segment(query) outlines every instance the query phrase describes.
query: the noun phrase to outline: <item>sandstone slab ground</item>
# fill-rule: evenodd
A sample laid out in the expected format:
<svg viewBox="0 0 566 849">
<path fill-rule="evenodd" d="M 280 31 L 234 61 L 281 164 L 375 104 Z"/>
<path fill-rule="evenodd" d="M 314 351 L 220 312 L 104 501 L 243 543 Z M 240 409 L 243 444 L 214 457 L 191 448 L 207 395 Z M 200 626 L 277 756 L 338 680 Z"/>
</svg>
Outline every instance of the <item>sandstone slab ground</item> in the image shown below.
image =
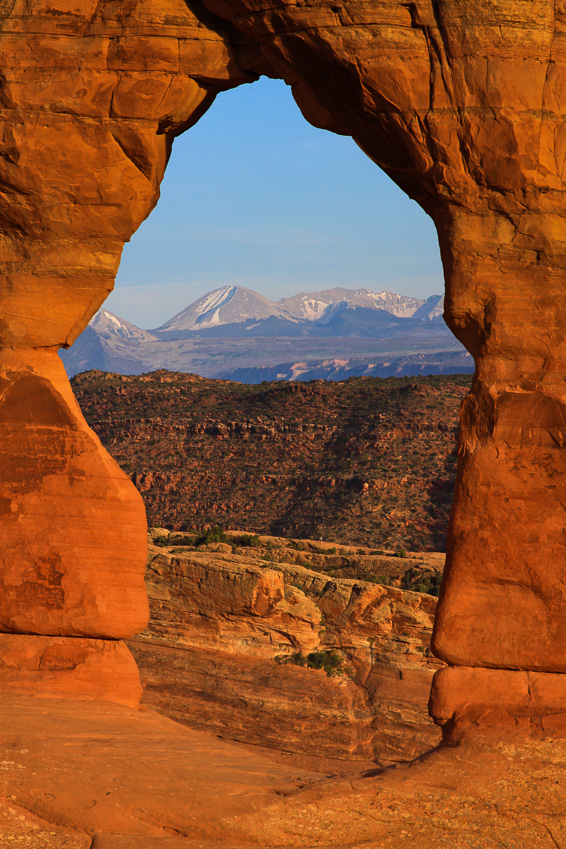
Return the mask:
<svg viewBox="0 0 566 849">
<path fill-rule="evenodd" d="M 566 812 L 563 767 L 566 757 L 565 739 L 527 738 L 511 734 L 469 739 L 458 747 L 438 749 L 410 765 L 389 768 L 346 779 L 277 764 L 239 746 L 187 729 L 148 710 L 137 711 L 118 705 L 3 696 L 0 700 L 0 823 L 3 846 L 21 849 L 251 849 L 256 847 L 310 849 L 407 849 L 410 845 L 435 849 L 555 849 L 566 841 Z"/>
</svg>

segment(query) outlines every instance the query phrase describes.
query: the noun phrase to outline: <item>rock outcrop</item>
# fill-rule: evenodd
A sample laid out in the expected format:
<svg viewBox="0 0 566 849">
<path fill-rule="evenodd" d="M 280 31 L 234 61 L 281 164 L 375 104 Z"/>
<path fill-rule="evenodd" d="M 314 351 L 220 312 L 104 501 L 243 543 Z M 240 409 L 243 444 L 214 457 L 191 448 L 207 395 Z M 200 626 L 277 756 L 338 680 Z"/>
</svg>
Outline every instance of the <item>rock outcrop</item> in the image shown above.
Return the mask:
<svg viewBox="0 0 566 849">
<path fill-rule="evenodd" d="M 144 538 L 145 512 L 137 491 L 86 425 L 55 352 L 16 349 L 0 351 L 0 509 L 2 536 L 0 579 L 0 608 L 1 650 L 0 672 L 1 688 L 21 690 L 23 683 L 32 696 L 66 692 L 88 698 L 111 698 L 132 704 L 141 692 L 137 669 L 124 644 L 114 642 L 138 632 L 147 622 L 148 608 L 144 582 L 146 547 Z M 118 529 L 114 519 L 119 514 L 124 522 Z"/>
<path fill-rule="evenodd" d="M 103 699 L 132 707 L 138 706 L 142 690 L 137 666 L 131 654 L 123 641 L 119 641 L 13 634 L 0 634 L 0 691 L 7 691 L 30 697 Z"/>
<path fill-rule="evenodd" d="M 320 770 L 352 772 L 414 758 L 438 744 L 440 735 L 426 713 L 433 672 L 441 666 L 429 650 L 436 598 L 369 581 L 334 578 L 325 573 L 336 556 L 315 554 L 319 572 L 292 562 L 297 553 L 286 541 L 262 537 L 258 548 L 218 543 L 191 548 L 183 544 L 183 534 L 164 535 L 164 530 L 151 533 L 147 577 L 151 614 L 149 628 L 129 644 L 140 670 L 144 691 L 143 703 L 193 728 L 264 748 L 274 758 L 292 754 L 292 762 Z M 314 652 L 314 664 L 335 660 L 337 669 L 309 668 L 307 658 Z M 409 570 L 412 559 L 389 558 Z"/>
</svg>

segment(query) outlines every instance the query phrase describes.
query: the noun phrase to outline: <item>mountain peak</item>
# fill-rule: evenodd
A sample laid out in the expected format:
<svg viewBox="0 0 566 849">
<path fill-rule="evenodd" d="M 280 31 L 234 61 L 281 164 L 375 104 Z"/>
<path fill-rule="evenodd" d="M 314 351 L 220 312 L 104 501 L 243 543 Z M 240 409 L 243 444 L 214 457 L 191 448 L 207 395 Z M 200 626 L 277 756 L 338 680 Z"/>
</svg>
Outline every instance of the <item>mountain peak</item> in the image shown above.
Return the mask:
<svg viewBox="0 0 566 849">
<path fill-rule="evenodd" d="M 258 320 L 274 317 L 293 320 L 288 311 L 253 290 L 234 285 L 227 285 L 214 290 L 198 299 L 157 329 L 161 333 L 169 333 L 181 331 L 197 331 L 228 324 L 241 324 L 250 320 Z"/>
<path fill-rule="evenodd" d="M 93 317 L 90 321 L 88 326 L 97 333 L 98 336 L 105 338 L 120 338 L 126 340 L 132 340 L 147 341 L 157 339 L 149 332 L 140 328 L 104 309 L 100 309 Z"/>
</svg>

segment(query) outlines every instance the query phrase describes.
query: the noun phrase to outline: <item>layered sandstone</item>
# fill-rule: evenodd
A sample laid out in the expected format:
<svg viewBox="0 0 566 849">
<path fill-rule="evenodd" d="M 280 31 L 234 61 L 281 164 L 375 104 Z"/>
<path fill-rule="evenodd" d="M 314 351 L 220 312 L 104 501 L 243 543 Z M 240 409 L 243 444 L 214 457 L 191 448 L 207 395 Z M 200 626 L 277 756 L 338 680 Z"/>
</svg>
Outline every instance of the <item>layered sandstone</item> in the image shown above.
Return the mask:
<svg viewBox="0 0 566 849">
<path fill-rule="evenodd" d="M 68 698 L 84 700 L 106 700 L 131 707 L 138 707 L 142 689 L 138 668 L 133 657 L 123 641 L 118 641 L 65 637 L 51 637 L 15 634 L 0 634 L 0 690 L 36 698 Z"/>
<path fill-rule="evenodd" d="M 143 703 L 193 728 L 219 734 L 225 738 L 259 746 L 278 759 L 282 753 L 293 754 L 293 762 L 338 772 L 352 772 L 413 758 L 437 744 L 441 736 L 426 714 L 433 672 L 441 665 L 429 652 L 436 598 L 368 581 L 329 577 L 323 561 L 333 562 L 335 555 L 311 555 L 319 565 L 318 572 L 292 562 L 296 552 L 286 541 L 262 537 L 258 548 L 218 543 L 193 548 L 180 545 L 183 535 L 158 531 L 151 534 L 147 578 L 151 615 L 149 628 L 128 644 L 139 665 L 144 690 Z M 321 662 L 331 651 L 341 664 L 334 675 L 307 666 L 307 656 L 316 651 Z M 408 568 L 412 560 L 390 559 Z"/>
</svg>

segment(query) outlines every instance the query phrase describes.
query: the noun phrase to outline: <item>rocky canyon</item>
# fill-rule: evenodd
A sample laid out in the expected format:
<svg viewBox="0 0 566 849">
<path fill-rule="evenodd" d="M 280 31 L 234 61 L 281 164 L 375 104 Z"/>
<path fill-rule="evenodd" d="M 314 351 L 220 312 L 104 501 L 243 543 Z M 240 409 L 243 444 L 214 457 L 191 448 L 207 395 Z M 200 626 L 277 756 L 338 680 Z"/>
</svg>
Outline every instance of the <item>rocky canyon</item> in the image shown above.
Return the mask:
<svg viewBox="0 0 566 849">
<path fill-rule="evenodd" d="M 73 377 L 72 387 L 85 418 L 119 466 L 126 471 L 143 497 L 149 525 L 188 531 L 208 524 L 276 535 L 321 539 L 346 544 L 418 550 L 444 550 L 455 479 L 459 405 L 469 390 L 471 379 L 464 375 L 398 379 L 354 378 L 344 382 L 270 383 L 254 386 L 159 370 L 146 375 L 130 376 L 93 371 Z"/>
<path fill-rule="evenodd" d="M 3 0 L 0 4 L 0 244 L 0 509 L 2 536 L 0 582 L 3 838 L 6 845 L 110 849 L 180 845 L 388 846 L 555 846 L 565 841 L 563 772 L 566 720 L 564 479 L 566 314 L 565 309 L 564 136 L 566 8 L 561 0 L 317 0 L 270 3 L 258 0 Z M 141 497 L 86 425 L 56 354 L 60 346 L 70 346 L 111 290 L 123 245 L 153 208 L 174 138 L 195 123 L 222 90 L 253 81 L 262 74 L 286 80 L 307 121 L 352 137 L 435 221 L 445 270 L 445 321 L 475 359 L 475 377 L 461 410 L 458 470 L 447 545 L 447 565 L 431 643 L 435 656 L 448 665 L 436 674 L 429 708 L 443 730 L 444 748 L 414 765 L 346 781 L 270 761 L 136 708 L 141 686 L 135 664 L 124 642 L 144 629 L 149 615 L 145 591 L 146 529 Z"/>
<path fill-rule="evenodd" d="M 404 589 L 418 571 L 423 581 L 442 574 L 443 554 L 408 555 L 405 559 L 347 546 L 334 546 L 318 541 L 294 540 L 229 532 L 223 542 L 201 543 L 183 533 L 152 529 L 149 536 L 149 559 L 146 580 L 152 615 L 147 629 L 128 643 L 139 666 L 144 689 L 142 703 L 194 729 L 215 733 L 226 739 L 258 746 L 268 758 L 335 774 L 354 774 L 413 759 L 437 745 L 441 735 L 426 713 L 433 673 L 444 665 L 431 654 L 430 641 L 437 599 L 428 594 Z"/>
</svg>

